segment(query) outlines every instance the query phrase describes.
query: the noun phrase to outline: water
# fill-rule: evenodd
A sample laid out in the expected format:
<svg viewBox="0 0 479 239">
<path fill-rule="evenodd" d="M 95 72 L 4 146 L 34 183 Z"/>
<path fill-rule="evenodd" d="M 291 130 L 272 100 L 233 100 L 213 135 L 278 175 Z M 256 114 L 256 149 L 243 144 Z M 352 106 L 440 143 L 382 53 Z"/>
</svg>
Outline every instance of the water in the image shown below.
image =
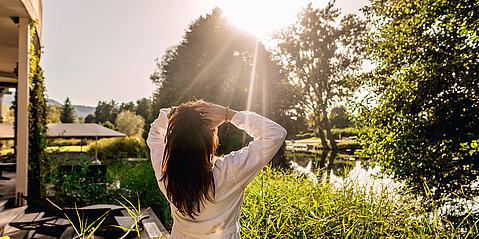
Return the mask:
<svg viewBox="0 0 479 239">
<path fill-rule="evenodd" d="M 334 187 L 339 188 L 352 185 L 360 189 L 365 189 L 365 192 L 377 195 L 387 195 L 393 198 L 399 195 L 399 192 L 406 192 L 407 188 L 404 182 L 393 179 L 392 175 L 382 173 L 379 166 L 373 165 L 367 160 L 361 159 L 351 151 L 336 152 L 330 151 L 308 152 L 304 150 L 296 151 L 289 149 L 286 155 L 286 162 L 296 173 L 305 175 L 312 180 L 315 184 L 322 183 L 329 183 Z M 444 198 L 436 202 L 438 206 L 437 210 L 430 212 L 437 215 L 444 216 L 448 216 L 463 217 L 469 214 L 475 215 L 479 215 L 479 197 L 461 198 L 454 197 L 448 198 Z M 479 179 L 473 186 L 479 187 Z"/>
<path fill-rule="evenodd" d="M 305 175 L 315 183 L 329 183 L 335 187 L 339 188 L 347 186 L 353 185 L 359 188 L 365 189 L 369 192 L 377 194 L 386 193 L 393 195 L 397 192 L 404 189 L 405 185 L 404 182 L 394 180 L 392 176 L 382 173 L 379 167 L 370 164 L 368 160 L 361 159 L 356 156 L 353 151 L 344 151 L 340 152 L 330 151 L 324 151 L 315 153 L 305 152 L 294 152 L 288 151 L 286 159 L 290 166 L 294 171 Z"/>
</svg>

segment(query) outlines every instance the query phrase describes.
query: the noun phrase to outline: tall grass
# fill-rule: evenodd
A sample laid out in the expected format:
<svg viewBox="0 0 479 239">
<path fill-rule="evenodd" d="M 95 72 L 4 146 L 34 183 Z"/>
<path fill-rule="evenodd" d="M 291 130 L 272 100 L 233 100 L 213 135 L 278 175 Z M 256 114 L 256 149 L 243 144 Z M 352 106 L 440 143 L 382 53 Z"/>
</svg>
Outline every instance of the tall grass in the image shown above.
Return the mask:
<svg viewBox="0 0 479 239">
<path fill-rule="evenodd" d="M 267 167 L 247 188 L 242 209 L 242 216 L 240 220 L 242 237 L 247 238 L 450 238 L 457 229 L 451 227 L 449 223 L 431 214 L 407 193 L 391 195 L 387 191 L 377 194 L 372 194 L 369 188 L 359 188 L 352 184 L 338 188 L 334 188 L 329 184 L 320 184 L 316 185 L 310 180 L 303 176 L 298 177 L 293 173 Z M 476 227 L 470 227 L 468 235 L 464 234 L 460 237 L 472 237 L 479 233 Z"/>
</svg>

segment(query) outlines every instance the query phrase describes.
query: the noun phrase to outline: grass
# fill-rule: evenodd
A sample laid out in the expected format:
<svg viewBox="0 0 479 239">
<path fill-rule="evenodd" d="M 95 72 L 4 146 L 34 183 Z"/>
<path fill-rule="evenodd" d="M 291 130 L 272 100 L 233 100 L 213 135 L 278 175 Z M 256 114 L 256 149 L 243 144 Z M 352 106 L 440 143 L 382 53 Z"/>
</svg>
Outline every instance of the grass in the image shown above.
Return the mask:
<svg viewBox="0 0 479 239">
<path fill-rule="evenodd" d="M 360 146 L 358 142 L 354 140 L 336 140 L 337 145 L 339 149 L 353 149 L 360 148 Z M 294 143 L 297 144 L 309 144 L 321 147 L 321 139 L 316 137 L 310 137 L 312 138 L 308 138 L 299 140 L 294 140 Z M 290 139 L 286 142 L 289 144 L 293 143 L 292 142 Z"/>
<path fill-rule="evenodd" d="M 457 236 L 452 233 L 456 230 L 448 222 L 427 213 L 426 209 L 406 193 L 392 196 L 385 192 L 375 196 L 366 188 L 362 189 L 353 185 L 349 185 L 339 189 L 327 184 L 314 185 L 312 181 L 304 177 L 299 177 L 292 173 L 267 167 L 247 188 L 245 194 L 241 220 L 241 232 L 243 238 L 453 238 Z M 460 238 L 471 238 L 479 232 L 473 225 L 469 235 L 461 235 Z"/>
<path fill-rule="evenodd" d="M 89 147 L 87 146 L 51 146 L 47 147 L 47 153 L 60 152 L 87 152 L 87 151 Z M 0 152 L 1 155 L 12 154 L 14 153 L 14 149 L 13 148 L 10 148 L 2 150 Z"/>
</svg>

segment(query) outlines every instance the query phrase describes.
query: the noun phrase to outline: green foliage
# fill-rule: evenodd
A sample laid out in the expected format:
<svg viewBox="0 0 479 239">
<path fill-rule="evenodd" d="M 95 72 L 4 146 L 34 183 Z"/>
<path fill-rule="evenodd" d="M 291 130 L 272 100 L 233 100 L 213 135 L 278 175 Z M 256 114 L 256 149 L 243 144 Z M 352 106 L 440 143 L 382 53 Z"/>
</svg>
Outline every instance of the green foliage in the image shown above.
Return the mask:
<svg viewBox="0 0 479 239">
<path fill-rule="evenodd" d="M 134 102 L 129 102 L 125 103 L 122 103 L 119 107 L 118 112 L 129 111 L 136 111 L 136 106 Z"/>
<path fill-rule="evenodd" d="M 336 128 L 344 128 L 351 127 L 352 123 L 349 118 L 349 114 L 347 111 L 346 107 L 342 105 L 335 107 L 331 110 L 329 117 L 331 122 L 331 127 Z"/>
<path fill-rule="evenodd" d="M 294 140 L 298 140 L 311 138 L 315 137 L 315 133 L 300 133 L 302 134 L 298 134 L 293 137 Z"/>
<path fill-rule="evenodd" d="M 28 143 L 29 141 L 28 150 L 29 163 L 28 182 L 28 195 L 34 198 L 41 198 L 41 165 L 47 158 L 45 151 L 47 145 L 46 134 L 47 128 L 46 124 L 47 112 L 47 108 L 44 94 L 45 90 L 43 71 L 40 65 L 40 50 L 35 47 L 35 40 L 38 36 L 36 30 L 36 24 L 33 20 L 29 25 L 31 42 L 29 52 L 29 89 L 29 117 L 28 129 L 29 134 Z"/>
<path fill-rule="evenodd" d="M 260 173 L 246 189 L 240 222 L 241 226 L 241 233 L 243 238 L 450 238 L 454 238 L 456 229 L 450 227 L 449 223 L 429 214 L 426 209 L 406 193 L 394 195 L 384 191 L 377 195 L 373 195 L 370 188 L 360 188 L 352 184 L 339 188 L 334 188 L 329 184 L 322 184 L 314 185 L 312 181 L 307 178 L 268 167 Z M 479 232 L 474 225 L 465 229 L 470 231 L 468 237 L 463 234 L 463 238 L 472 238 Z"/>
<path fill-rule="evenodd" d="M 152 100 L 148 98 L 143 98 L 139 100 L 137 100 L 135 110 L 136 114 L 142 116 L 145 120 L 145 122 L 150 122 L 152 117 Z"/>
<path fill-rule="evenodd" d="M 340 139 L 339 136 L 344 137 L 357 136 L 359 132 L 359 130 L 355 128 L 351 127 L 347 127 L 349 128 L 334 128 L 331 130 L 333 135 L 335 139 Z"/>
<path fill-rule="evenodd" d="M 123 138 L 118 138 L 102 139 L 98 140 L 98 144 L 97 148 L 98 158 L 102 163 L 108 164 L 112 162 L 117 161 L 121 159 L 132 158 L 147 158 L 148 154 L 148 149 L 143 139 L 134 137 L 127 137 Z M 88 146 L 89 153 L 94 153 L 96 145 L 96 142 L 92 141 Z"/>
<path fill-rule="evenodd" d="M 115 125 L 109 121 L 105 121 L 105 122 L 100 123 L 100 125 L 104 126 L 104 127 L 115 130 Z"/>
<path fill-rule="evenodd" d="M 339 135 L 340 137 L 340 134 L 342 138 L 344 137 L 357 136 L 359 132 L 359 130 L 355 128 L 350 127 L 348 128 L 332 128 L 331 131 L 332 134 L 335 139 L 340 139 Z M 298 134 L 293 137 L 293 139 L 298 140 L 304 139 L 311 138 L 315 137 L 315 133 L 301 133 L 303 134 Z"/>
<path fill-rule="evenodd" d="M 15 113 L 11 106 L 9 108 L 9 106 L 5 104 L 1 104 L 0 107 L 2 107 L 2 111 L 1 109 L 2 115 L 0 115 L 1 119 L 1 123 L 13 123 L 15 118 Z"/>
<path fill-rule="evenodd" d="M 84 122 L 85 123 L 95 123 L 96 121 L 95 116 L 93 114 L 89 114 L 85 117 Z"/>
<path fill-rule="evenodd" d="M 117 117 L 115 123 L 116 129 L 121 132 L 124 133 L 129 136 L 141 136 L 145 122 L 143 118 L 141 116 L 137 115 L 133 112 L 128 110 L 125 110 L 120 113 Z"/>
<path fill-rule="evenodd" d="M 60 117 L 62 109 L 62 107 L 60 106 L 50 105 L 52 106 L 47 106 L 47 112 L 48 110 L 47 117 L 47 123 L 59 123 L 61 122 Z"/>
<path fill-rule="evenodd" d="M 72 167 L 72 170 L 60 175 L 58 174 L 60 165 L 55 165 L 52 167 L 56 167 L 55 175 L 49 174 L 49 180 L 55 179 L 56 197 L 62 204 L 72 206 L 77 205 L 82 206 L 105 203 L 113 203 L 111 202 L 118 194 L 118 189 L 112 180 L 108 178 L 106 182 L 101 182 L 96 178 L 92 178 L 89 172 L 89 161 L 84 161 L 80 167 Z"/>
<path fill-rule="evenodd" d="M 82 218 L 79 213 L 78 208 L 74 208 L 76 209 L 76 215 L 75 213 L 76 218 L 70 218 L 66 213 L 65 215 L 68 221 L 69 221 L 73 228 L 76 234 L 76 238 L 83 239 L 87 239 L 94 238 L 94 235 L 98 228 L 100 228 L 100 227 L 107 217 L 109 212 L 108 211 L 104 213 L 104 214 L 97 218 L 92 222 L 88 222 L 88 218 Z"/>
<path fill-rule="evenodd" d="M 328 117 L 328 108 L 335 103 L 351 95 L 356 86 L 353 76 L 360 67 L 362 60 L 362 52 L 363 46 L 361 40 L 366 26 L 353 14 L 342 16 L 339 9 L 335 8 L 333 1 L 321 9 L 313 8 L 312 3 L 308 4 L 301 12 L 296 23 L 276 35 L 278 42 L 277 56 L 280 60 L 283 70 L 291 82 L 295 83 L 296 95 L 300 99 L 299 104 L 304 112 L 311 112 L 318 135 L 321 139 L 323 148 L 328 148 L 327 136 L 332 148 L 337 147 L 330 130 L 332 126 Z M 326 137 L 322 131 L 326 129 Z"/>
<path fill-rule="evenodd" d="M 160 219 L 165 226 L 171 229 L 172 224 L 172 220 L 168 202 L 159 189 L 153 169 L 149 160 L 131 162 L 123 160 L 116 161 L 107 166 L 107 171 L 106 180 L 102 181 L 91 177 L 88 173 L 88 168 L 89 164 L 83 156 L 79 158 L 83 162 L 80 167 L 74 167 L 73 171 L 59 175 L 60 163 L 66 160 L 58 159 L 49 163 L 49 173 L 42 175 L 46 181 L 55 185 L 56 193 L 56 200 L 70 207 L 75 205 L 82 206 L 105 203 L 108 204 L 116 204 L 120 201 L 126 200 L 131 202 L 140 201 L 143 207 L 150 207 Z"/>
<path fill-rule="evenodd" d="M 369 43 L 369 52 L 377 67 L 372 73 L 366 76 L 364 84 L 372 90 L 372 94 L 358 108 L 358 123 L 363 130 L 360 137 L 366 156 L 379 161 L 385 167 L 401 178 L 406 178 L 421 191 L 423 182 L 434 189 L 434 197 L 439 198 L 453 193 L 476 194 L 478 190 L 469 186 L 472 181 L 477 179 L 479 163 L 477 154 L 471 154 L 462 149 L 479 139 L 479 53 L 479 24 L 478 20 L 479 1 L 466 1 L 428 0 L 424 1 L 376 0 L 367 9 L 367 15 L 374 28 Z M 367 106 L 370 101 L 376 102 Z"/>
<path fill-rule="evenodd" d="M 200 17 L 191 23 L 180 44 L 169 49 L 158 63 L 157 67 L 151 77 L 152 81 L 159 86 L 153 96 L 153 116 L 157 117 L 160 108 L 174 106 L 191 99 L 203 99 L 223 105 L 227 105 L 236 110 L 243 110 L 248 109 L 263 114 L 288 128 L 297 123 L 290 118 L 290 111 L 296 100 L 289 83 L 263 45 L 252 36 L 233 27 L 225 18 L 219 9 L 214 9 L 211 13 Z M 220 129 L 220 139 L 223 140 L 226 136 L 224 129 Z M 222 145 L 219 150 L 224 152 L 224 147 L 233 148 L 227 145 Z"/>
<path fill-rule="evenodd" d="M 53 139 L 49 140 L 48 145 L 49 146 L 69 146 L 82 145 L 82 139 L 68 139 L 56 138 L 58 139 Z M 86 140 L 83 140 L 83 145 L 85 145 Z"/>
<path fill-rule="evenodd" d="M 74 123 L 76 119 L 75 115 L 75 111 L 73 107 L 69 98 L 67 97 L 61 109 L 60 117 L 60 121 L 63 123 Z"/>
<path fill-rule="evenodd" d="M 171 228 L 172 224 L 172 219 L 168 201 L 161 192 L 158 186 L 158 181 L 155 175 L 150 160 L 146 160 L 144 161 L 131 162 L 125 161 L 118 161 L 109 168 L 108 176 L 111 180 L 119 182 L 122 194 L 132 202 L 139 199 L 143 207 L 150 207 L 160 219 L 163 225 L 168 228 Z"/>
<path fill-rule="evenodd" d="M 111 122 L 115 122 L 117 115 L 119 111 L 117 103 L 113 100 L 109 102 L 103 101 L 99 101 L 97 106 L 95 110 L 95 122 L 98 123 L 103 123 L 108 121 Z"/>
</svg>

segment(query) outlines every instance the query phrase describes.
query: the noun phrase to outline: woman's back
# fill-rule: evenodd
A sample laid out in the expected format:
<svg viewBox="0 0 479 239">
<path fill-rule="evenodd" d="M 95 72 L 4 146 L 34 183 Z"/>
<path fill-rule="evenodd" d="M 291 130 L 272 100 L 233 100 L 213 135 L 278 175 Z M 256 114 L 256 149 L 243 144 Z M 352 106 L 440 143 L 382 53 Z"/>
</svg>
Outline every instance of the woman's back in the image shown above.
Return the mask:
<svg viewBox="0 0 479 239">
<path fill-rule="evenodd" d="M 247 147 L 216 159 L 213 169 L 214 185 L 214 195 L 213 202 L 202 203 L 199 212 L 193 218 L 180 212 L 170 200 L 174 222 L 172 232 L 172 238 L 239 238 L 239 221 L 245 188 L 266 164 L 270 161 L 282 144 L 286 136 L 286 131 L 276 123 L 264 117 L 252 112 L 236 112 L 230 122 L 250 135 L 254 139 Z M 151 128 L 147 142 L 151 150 L 151 159 L 156 176 L 160 180 L 164 176 L 162 168 L 166 129 L 168 125 L 169 109 L 162 109 L 157 120 L 151 124 Z M 164 195 L 168 195 L 165 181 L 158 180 L 159 186 Z"/>
</svg>

